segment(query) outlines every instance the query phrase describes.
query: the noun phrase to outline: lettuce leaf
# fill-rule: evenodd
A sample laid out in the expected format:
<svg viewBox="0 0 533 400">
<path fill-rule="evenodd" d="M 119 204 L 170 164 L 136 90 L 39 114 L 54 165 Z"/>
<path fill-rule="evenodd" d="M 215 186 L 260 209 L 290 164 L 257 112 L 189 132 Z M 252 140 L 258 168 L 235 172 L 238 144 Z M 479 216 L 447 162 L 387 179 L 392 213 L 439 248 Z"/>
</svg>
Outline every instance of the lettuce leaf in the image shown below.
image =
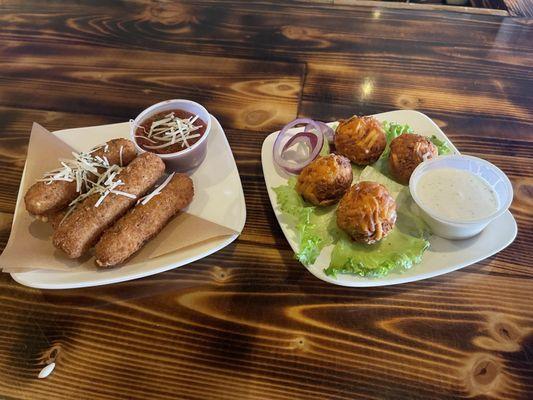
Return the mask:
<svg viewBox="0 0 533 400">
<path fill-rule="evenodd" d="M 391 195 L 396 199 L 401 191 L 405 189 L 405 186 L 392 180 L 382 173 L 376 168 L 371 166 L 368 166 L 364 168 L 359 177 L 359 181 L 372 181 L 384 185 L 388 190 Z"/>
<path fill-rule="evenodd" d="M 292 177 L 286 185 L 280 186 L 273 189 L 277 196 L 278 204 L 282 212 L 292 217 L 300 243 L 299 244 L 299 252 L 295 255 L 297 259 L 305 265 L 309 265 L 314 263 L 322 250 L 326 246 L 333 243 L 338 235 L 338 230 L 335 220 L 335 212 L 336 206 L 326 207 L 316 207 L 305 202 L 295 189 L 296 183 L 296 178 Z"/>
<path fill-rule="evenodd" d="M 390 144 L 392 140 L 404 133 L 413 133 L 413 129 L 409 125 L 405 124 L 403 125 L 392 122 L 384 121 L 382 125 L 385 132 L 387 143 L 386 147 L 381 156 L 380 159 L 388 159 L 390 152 Z"/>
<path fill-rule="evenodd" d="M 438 151 L 438 155 L 443 155 L 450 154 L 452 151 L 447 145 L 444 141 L 441 140 L 434 135 L 433 134 L 429 140 L 437 147 Z"/>
<path fill-rule="evenodd" d="M 404 133 L 413 133 L 413 129 L 407 124 L 403 125 L 392 122 L 383 121 L 382 125 L 386 136 L 386 147 L 379 159 L 372 166 L 384 175 L 389 176 L 388 160 L 390 152 L 390 144 L 392 140 Z"/>
<path fill-rule="evenodd" d="M 392 122 L 384 121 L 382 124 L 383 128 L 385 131 L 387 141 L 387 145 L 385 149 L 380 158 L 381 159 L 387 159 L 390 153 L 390 144 L 392 140 L 404 133 L 414 133 L 413 129 L 407 124 L 403 125 Z M 445 142 L 439 139 L 436 135 L 432 135 L 429 139 L 438 149 L 438 154 L 441 155 L 450 154 L 452 151 Z"/>
<path fill-rule="evenodd" d="M 322 208 L 316 207 L 306 207 L 301 215 L 296 227 L 299 234 L 300 241 L 299 252 L 295 254 L 296 258 L 305 265 L 310 265 L 314 263 L 324 247 L 333 243 L 339 234 L 339 231 L 336 224 L 336 206 Z"/>
<path fill-rule="evenodd" d="M 408 235 L 418 238 L 427 240 L 431 233 L 429 226 L 423 220 L 420 215 L 420 211 L 410 194 L 407 187 L 401 191 L 396 199 L 397 205 L 397 219 L 395 228 Z"/>
<path fill-rule="evenodd" d="M 278 205 L 281 211 L 293 217 L 298 218 L 301 212 L 302 208 L 307 206 L 306 202 L 302 198 L 295 190 L 297 179 L 296 177 L 291 177 L 286 185 L 281 186 L 273 188 L 274 192 L 276 193 Z"/>
<path fill-rule="evenodd" d="M 429 241 L 404 234 L 400 230 L 395 228 L 386 238 L 375 244 L 371 245 L 360 244 L 352 241 L 346 236 L 338 240 L 332 252 L 330 266 L 324 270 L 326 275 L 335 277 L 338 273 L 342 273 L 373 277 L 377 277 L 385 275 L 394 269 L 407 269 L 420 262 L 425 251 L 429 246 Z"/>
<path fill-rule="evenodd" d="M 319 154 L 321 156 L 325 156 L 329 154 L 330 154 L 330 146 L 328 141 L 326 140 L 324 140 L 322 148 Z"/>
</svg>

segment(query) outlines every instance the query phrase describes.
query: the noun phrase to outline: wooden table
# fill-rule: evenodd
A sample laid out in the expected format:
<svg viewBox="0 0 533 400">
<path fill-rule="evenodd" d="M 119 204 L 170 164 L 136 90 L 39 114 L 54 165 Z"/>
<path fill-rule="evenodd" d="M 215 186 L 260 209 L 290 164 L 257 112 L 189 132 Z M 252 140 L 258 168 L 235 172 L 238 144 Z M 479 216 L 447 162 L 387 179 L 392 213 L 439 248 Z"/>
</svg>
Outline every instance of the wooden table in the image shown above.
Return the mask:
<svg viewBox="0 0 533 400">
<path fill-rule="evenodd" d="M 35 290 L 18 285 L 6 274 L 0 275 L 0 399 L 453 399 L 462 398 L 527 399 L 533 391 L 533 266 L 531 261 L 533 172 L 532 155 L 533 32 L 531 20 L 488 15 L 309 4 L 296 1 L 274 2 L 224 1 L 136 2 L 0 0 L 0 213 L 2 249 L 7 241 L 32 120 L 51 130 L 126 121 L 151 103 L 170 98 L 187 98 L 201 102 L 222 121 L 237 161 L 247 202 L 248 220 L 241 237 L 227 248 L 194 264 L 144 279 L 103 287 L 62 291 Z M 264 136 L 299 115 L 328 121 L 354 114 L 376 113 L 401 108 L 419 109 L 434 119 L 464 153 L 483 157 L 501 167 L 511 177 L 516 195 L 511 209 L 519 225 L 518 237 L 509 248 L 483 262 L 444 276 L 400 286 L 362 289 L 340 288 L 318 280 L 296 261 L 274 218 L 261 172 L 260 149 Z M 47 379 L 36 380 L 38 372 L 53 358 L 56 369 Z"/>
</svg>

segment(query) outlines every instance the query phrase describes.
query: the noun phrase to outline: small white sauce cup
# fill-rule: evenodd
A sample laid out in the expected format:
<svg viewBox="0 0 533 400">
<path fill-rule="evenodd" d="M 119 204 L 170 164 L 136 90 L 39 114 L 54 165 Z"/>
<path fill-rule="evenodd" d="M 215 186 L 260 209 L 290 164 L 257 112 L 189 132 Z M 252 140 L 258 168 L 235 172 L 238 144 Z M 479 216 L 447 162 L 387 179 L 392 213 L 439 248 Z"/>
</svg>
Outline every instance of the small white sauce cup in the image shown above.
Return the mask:
<svg viewBox="0 0 533 400">
<path fill-rule="evenodd" d="M 196 115 L 207 125 L 205 132 L 199 140 L 191 146 L 178 152 L 167 154 L 152 153 L 158 156 L 164 161 L 168 171 L 173 172 L 187 172 L 193 170 L 199 166 L 205 158 L 207 151 L 207 141 L 211 128 L 211 120 L 209 112 L 201 105 L 193 101 L 181 99 L 173 99 L 164 101 L 153 105 L 141 112 L 130 125 L 130 133 L 131 139 L 135 144 L 136 148 L 139 153 L 143 153 L 148 151 L 139 146 L 136 140 L 135 135 L 137 129 L 145 120 L 159 113 L 175 110 L 183 110 Z"/>
<path fill-rule="evenodd" d="M 513 197 L 513 189 L 511 183 L 507 177 L 499 168 L 487 161 L 476 157 L 464 155 L 449 155 L 447 156 L 440 156 L 426 161 L 418 165 L 411 176 L 409 183 L 410 193 L 415 202 L 421 210 L 421 216 L 429 226 L 434 234 L 447 239 L 464 239 L 472 237 L 478 234 L 493 220 L 501 215 L 510 207 Z M 496 194 L 498 200 L 499 206 L 497 210 L 488 216 L 481 219 L 466 221 L 448 220 L 436 216 L 427 205 L 421 202 L 417 194 L 416 188 L 422 175 L 434 169 L 443 169 L 443 168 L 467 171 L 479 177 L 489 184 Z"/>
</svg>

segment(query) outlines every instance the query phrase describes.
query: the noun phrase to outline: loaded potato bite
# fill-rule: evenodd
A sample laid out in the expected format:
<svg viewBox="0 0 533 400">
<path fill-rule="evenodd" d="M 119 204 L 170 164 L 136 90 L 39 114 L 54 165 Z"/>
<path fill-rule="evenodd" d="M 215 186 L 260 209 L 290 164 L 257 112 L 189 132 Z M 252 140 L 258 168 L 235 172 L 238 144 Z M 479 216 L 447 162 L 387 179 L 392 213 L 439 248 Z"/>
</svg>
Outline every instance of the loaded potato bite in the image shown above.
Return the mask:
<svg viewBox="0 0 533 400">
<path fill-rule="evenodd" d="M 367 244 L 372 244 L 378 242 L 389 234 L 392 230 L 396 221 L 396 202 L 384 186 L 375 182 L 366 181 L 362 181 L 351 187 L 346 193 L 340 201 L 337 211 L 337 226 L 344 231 L 356 242 Z"/>
<path fill-rule="evenodd" d="M 333 153 L 323 157 L 319 157 L 304 168 L 298 177 L 296 191 L 307 201 L 314 205 L 325 206 L 335 204 L 341 198 L 351 185 L 353 177 L 353 171 L 349 160 L 345 157 Z"/>
<path fill-rule="evenodd" d="M 390 146 L 389 169 L 394 179 L 403 184 L 408 184 L 411 176 L 415 168 L 422 162 L 428 159 L 435 158 L 438 154 L 438 149 L 429 139 L 423 136 L 415 134 L 402 134 L 393 140 Z"/>
<path fill-rule="evenodd" d="M 371 164 L 377 161 L 383 152 L 386 146 L 386 138 L 385 133 L 380 122 L 373 117 L 361 117 L 353 116 L 347 120 L 341 121 L 338 126 L 335 133 L 335 147 L 337 152 L 346 157 L 355 164 L 363 166 Z"/>
</svg>

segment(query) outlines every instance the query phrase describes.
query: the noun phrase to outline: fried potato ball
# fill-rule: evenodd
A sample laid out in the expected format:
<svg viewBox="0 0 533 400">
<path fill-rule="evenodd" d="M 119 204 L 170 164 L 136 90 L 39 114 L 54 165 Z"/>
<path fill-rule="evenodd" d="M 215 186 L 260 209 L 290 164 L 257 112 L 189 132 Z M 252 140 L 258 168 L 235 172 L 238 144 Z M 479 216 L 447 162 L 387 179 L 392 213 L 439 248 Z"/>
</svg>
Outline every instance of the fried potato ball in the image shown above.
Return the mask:
<svg viewBox="0 0 533 400">
<path fill-rule="evenodd" d="M 402 134 L 393 140 L 390 145 L 389 168 L 392 175 L 397 181 L 403 184 L 408 184 L 411 175 L 417 166 L 426 159 L 430 159 L 438 155 L 438 148 L 429 140 L 423 136 L 415 134 Z"/>
<path fill-rule="evenodd" d="M 298 178 L 296 188 L 297 192 L 307 201 L 315 205 L 326 206 L 334 204 L 341 198 L 351 185 L 353 178 L 353 171 L 349 160 L 342 156 L 334 154 L 329 155 L 317 158 L 303 169 Z"/>
<path fill-rule="evenodd" d="M 351 187 L 341 199 L 337 211 L 337 223 L 338 227 L 345 231 L 353 240 L 360 243 L 371 244 L 379 241 L 388 235 L 395 225 L 397 215 L 396 212 L 396 203 L 394 199 L 383 185 L 374 182 L 366 181 L 362 181 Z"/>
<path fill-rule="evenodd" d="M 335 146 L 338 153 L 344 155 L 354 163 L 358 165 L 368 165 L 377 161 L 383 152 L 386 146 L 386 138 L 385 133 L 379 121 L 372 117 L 360 117 L 354 116 L 347 120 L 341 121 L 336 130 L 335 135 Z"/>
</svg>

